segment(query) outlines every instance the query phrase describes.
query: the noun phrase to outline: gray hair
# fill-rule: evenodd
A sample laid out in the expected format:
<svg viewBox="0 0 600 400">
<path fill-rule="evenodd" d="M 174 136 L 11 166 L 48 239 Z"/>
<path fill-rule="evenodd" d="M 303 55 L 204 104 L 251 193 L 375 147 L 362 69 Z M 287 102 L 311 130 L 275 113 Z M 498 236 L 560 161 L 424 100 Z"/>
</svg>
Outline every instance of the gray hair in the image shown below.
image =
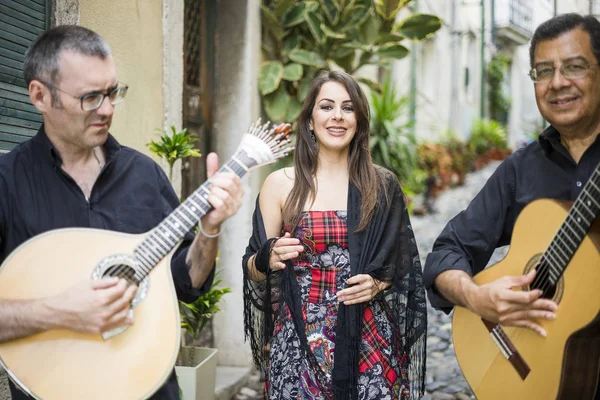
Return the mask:
<svg viewBox="0 0 600 400">
<path fill-rule="evenodd" d="M 25 56 L 24 67 L 24 76 L 27 86 L 33 80 L 39 80 L 51 84 L 57 84 L 60 79 L 60 72 L 59 57 L 63 51 L 72 51 L 79 54 L 97 57 L 103 60 L 107 58 L 111 54 L 111 50 L 107 42 L 98 34 L 84 27 L 73 25 L 64 25 L 47 30 L 38 37 L 28 50 Z"/>
</svg>

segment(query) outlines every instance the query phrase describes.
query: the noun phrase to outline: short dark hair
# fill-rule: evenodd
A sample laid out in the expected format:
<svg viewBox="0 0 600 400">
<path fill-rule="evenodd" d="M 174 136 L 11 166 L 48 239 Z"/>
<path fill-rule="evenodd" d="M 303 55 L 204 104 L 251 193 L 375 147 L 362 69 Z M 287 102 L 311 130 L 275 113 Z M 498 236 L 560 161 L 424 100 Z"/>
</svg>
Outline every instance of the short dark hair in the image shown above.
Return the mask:
<svg viewBox="0 0 600 400">
<path fill-rule="evenodd" d="M 30 47 L 25 55 L 24 66 L 24 76 L 27 86 L 33 80 L 40 80 L 52 84 L 57 84 L 60 79 L 59 58 L 63 51 L 71 51 L 84 55 L 97 57 L 104 60 L 111 54 L 111 50 L 107 42 L 98 34 L 84 27 L 73 25 L 64 25 L 47 30 L 41 34 Z"/>
<path fill-rule="evenodd" d="M 594 17 L 590 15 L 583 16 L 576 13 L 567 13 L 555 17 L 546 21 L 539 26 L 534 33 L 529 50 L 530 58 L 530 66 L 533 68 L 536 45 L 541 41 L 552 40 L 567 32 L 580 28 L 589 34 L 590 38 L 590 43 L 592 51 L 595 56 L 598 63 L 600 63 L 600 21 Z"/>
</svg>

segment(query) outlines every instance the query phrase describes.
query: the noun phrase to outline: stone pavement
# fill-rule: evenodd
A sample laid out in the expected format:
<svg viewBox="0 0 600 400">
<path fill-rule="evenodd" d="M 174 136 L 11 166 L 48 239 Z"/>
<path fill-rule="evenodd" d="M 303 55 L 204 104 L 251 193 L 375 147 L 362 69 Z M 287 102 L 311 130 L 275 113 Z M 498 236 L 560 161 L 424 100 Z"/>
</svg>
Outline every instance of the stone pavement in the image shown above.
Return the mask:
<svg viewBox="0 0 600 400">
<path fill-rule="evenodd" d="M 427 364 L 426 393 L 422 400 L 462 400 L 475 399 L 462 375 L 455 357 L 451 337 L 451 317 L 429 307 L 428 312 L 429 323 L 428 334 L 428 353 Z M 496 162 L 474 173 L 468 174 L 465 185 L 447 191 L 441 194 L 435 203 L 436 213 L 420 217 L 412 216 L 411 220 L 418 245 L 421 258 L 423 265 L 427 255 L 430 251 L 436 238 L 450 219 L 465 208 L 478 192 L 500 163 Z M 250 377 L 249 382 L 233 399 L 237 400 L 257 400 L 262 399 L 262 384 L 259 375 L 256 373 Z M 501 249 L 494 254 L 491 262 L 496 262 L 503 257 L 507 249 Z"/>
</svg>

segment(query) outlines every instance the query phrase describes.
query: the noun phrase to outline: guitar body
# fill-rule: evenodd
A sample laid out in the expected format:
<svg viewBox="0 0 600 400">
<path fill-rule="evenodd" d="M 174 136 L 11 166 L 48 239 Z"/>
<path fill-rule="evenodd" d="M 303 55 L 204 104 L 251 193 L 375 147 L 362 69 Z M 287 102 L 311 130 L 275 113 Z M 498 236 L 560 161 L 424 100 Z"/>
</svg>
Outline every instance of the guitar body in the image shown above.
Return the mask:
<svg viewBox="0 0 600 400">
<path fill-rule="evenodd" d="M 46 400 L 59 399 L 144 399 L 150 396 L 167 380 L 173 369 L 179 347 L 180 329 L 178 305 L 170 268 L 171 251 L 149 274 L 149 287 L 146 297 L 134 310 L 135 323 L 122 333 L 104 341 L 100 335 L 85 334 L 64 330 L 53 330 L 0 344 L 0 357 L 11 378 L 37 398 Z M 74 228 L 56 230 L 35 237 L 24 243 L 9 256 L 0 268 L 0 294 L 3 299 L 30 299 L 54 296 L 90 277 L 97 263 L 105 257 L 115 254 L 131 254 L 146 235 L 134 235 L 96 229 Z"/>
<path fill-rule="evenodd" d="M 597 219 L 584 239 L 568 265 L 553 297 L 559 306 L 555 320 L 538 321 L 548 333 L 546 339 L 527 328 L 505 327 L 501 328 L 529 368 L 527 376 L 523 378 L 503 354 L 480 317 L 461 307 L 456 307 L 453 319 L 453 341 L 457 358 L 462 372 L 478 400 L 499 399 L 593 399 L 600 371 L 600 219 Z M 546 199 L 533 202 L 522 211 L 515 225 L 511 246 L 505 259 L 477 274 L 473 279 L 479 285 L 488 283 L 506 275 L 522 275 L 535 264 L 535 258 L 546 250 L 569 212 L 570 204 Z"/>
</svg>

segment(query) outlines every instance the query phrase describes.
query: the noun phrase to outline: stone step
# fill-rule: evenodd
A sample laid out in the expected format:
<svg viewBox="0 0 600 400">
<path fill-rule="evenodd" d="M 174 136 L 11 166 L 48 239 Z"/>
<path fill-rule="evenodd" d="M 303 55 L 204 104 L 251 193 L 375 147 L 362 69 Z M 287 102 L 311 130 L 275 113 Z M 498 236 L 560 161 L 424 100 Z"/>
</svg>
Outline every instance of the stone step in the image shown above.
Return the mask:
<svg viewBox="0 0 600 400">
<path fill-rule="evenodd" d="M 218 366 L 217 366 L 215 393 L 215 400 L 231 400 L 247 383 L 249 378 L 253 371 L 253 368 L 249 367 Z"/>
</svg>

